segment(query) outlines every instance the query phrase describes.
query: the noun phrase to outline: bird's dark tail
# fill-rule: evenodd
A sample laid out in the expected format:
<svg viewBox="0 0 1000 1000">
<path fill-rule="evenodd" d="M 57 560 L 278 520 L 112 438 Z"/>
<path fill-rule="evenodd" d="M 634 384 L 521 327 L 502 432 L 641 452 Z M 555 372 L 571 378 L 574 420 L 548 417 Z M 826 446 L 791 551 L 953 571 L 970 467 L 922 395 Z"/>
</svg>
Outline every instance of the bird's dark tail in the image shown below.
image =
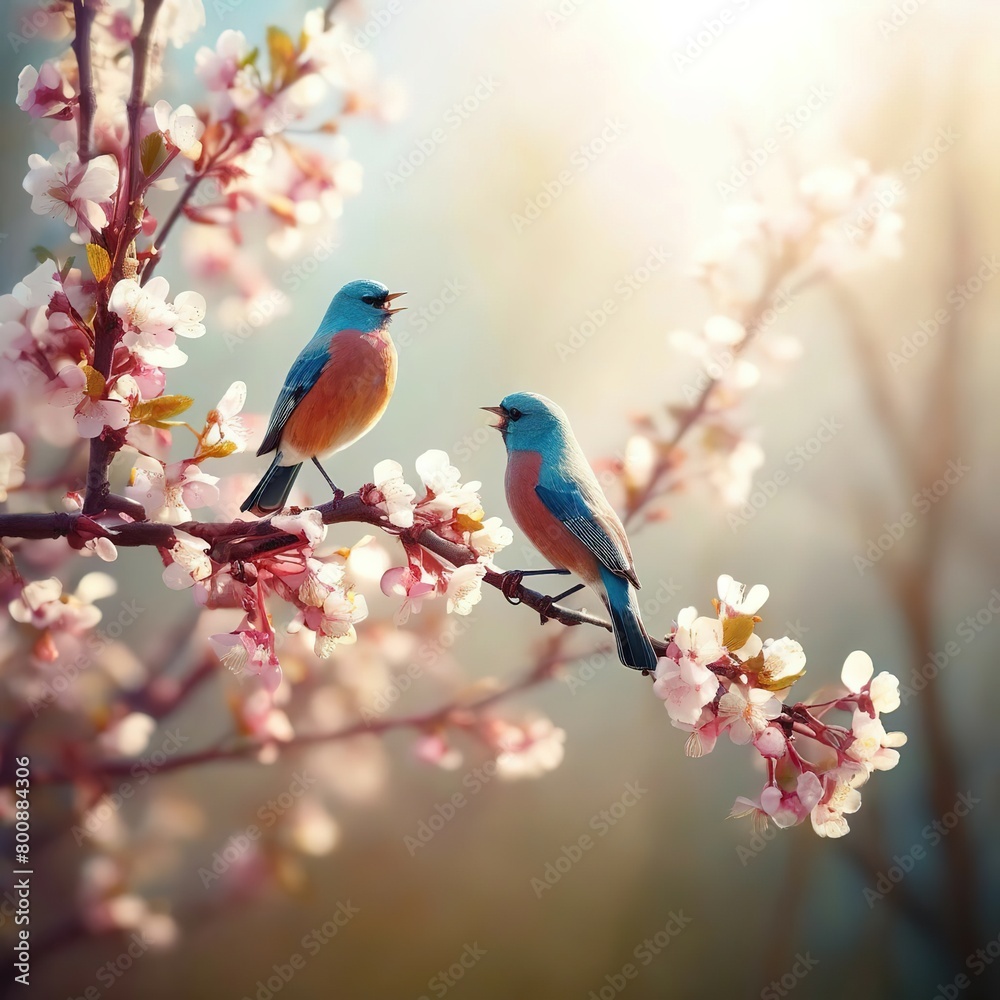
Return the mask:
<svg viewBox="0 0 1000 1000">
<path fill-rule="evenodd" d="M 250 511 L 259 516 L 264 516 L 275 512 L 283 508 L 302 465 L 283 466 L 279 465 L 280 453 L 278 453 L 257 485 L 241 506 L 241 511 Z"/>
<path fill-rule="evenodd" d="M 606 593 L 605 603 L 610 614 L 619 657 L 625 665 L 638 670 L 652 670 L 656 667 L 657 657 L 641 620 L 636 592 L 629 582 L 602 566 L 599 571 Z"/>
</svg>

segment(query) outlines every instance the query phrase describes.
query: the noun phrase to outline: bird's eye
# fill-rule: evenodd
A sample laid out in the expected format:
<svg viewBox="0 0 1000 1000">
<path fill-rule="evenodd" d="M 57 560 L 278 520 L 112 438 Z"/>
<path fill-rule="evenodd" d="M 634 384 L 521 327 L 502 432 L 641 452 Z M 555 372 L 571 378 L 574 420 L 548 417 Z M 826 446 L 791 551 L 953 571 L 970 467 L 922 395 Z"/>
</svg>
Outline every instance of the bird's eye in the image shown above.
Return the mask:
<svg viewBox="0 0 1000 1000">
<path fill-rule="evenodd" d="M 508 412 L 508 416 L 511 421 L 517 421 L 522 415 L 522 411 L 516 408 L 510 408 Z"/>
<path fill-rule="evenodd" d="M 361 296 L 361 301 L 367 304 L 371 305 L 375 305 L 377 301 L 376 297 L 371 295 Z"/>
</svg>

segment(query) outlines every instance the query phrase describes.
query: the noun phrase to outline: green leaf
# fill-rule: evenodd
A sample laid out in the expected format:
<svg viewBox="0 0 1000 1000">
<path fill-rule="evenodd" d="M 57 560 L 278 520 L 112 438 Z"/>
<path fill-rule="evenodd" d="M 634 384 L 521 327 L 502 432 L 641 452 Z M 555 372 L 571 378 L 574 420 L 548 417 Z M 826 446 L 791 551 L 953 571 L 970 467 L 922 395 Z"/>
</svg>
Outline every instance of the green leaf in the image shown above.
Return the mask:
<svg viewBox="0 0 1000 1000">
<path fill-rule="evenodd" d="M 47 260 L 51 260 L 58 265 L 57 257 L 47 248 L 41 245 L 37 245 L 32 248 L 31 252 L 39 263 L 43 263 Z"/>
<path fill-rule="evenodd" d="M 60 277 L 64 282 L 75 261 L 75 256 L 71 256 L 65 261 L 60 270 Z"/>
<path fill-rule="evenodd" d="M 162 428 L 171 425 L 167 423 L 168 418 L 175 416 L 192 406 L 193 401 L 191 397 L 180 395 L 165 395 L 158 398 L 137 403 L 131 411 L 131 421 Z"/>
<path fill-rule="evenodd" d="M 163 163 L 166 158 L 167 151 L 163 133 L 158 130 L 149 134 L 142 139 L 140 147 L 140 159 L 143 172 L 147 177 L 153 174 Z"/>
<path fill-rule="evenodd" d="M 753 616 L 739 615 L 723 619 L 723 643 L 730 652 L 742 648 L 753 633 L 755 622 Z"/>
<path fill-rule="evenodd" d="M 111 270 L 111 260 L 106 250 L 101 246 L 97 244 L 88 244 L 86 247 L 88 261 L 92 271 L 96 279 L 101 282 L 107 277 Z"/>
<path fill-rule="evenodd" d="M 271 25 L 267 30 L 267 41 L 269 54 L 272 85 L 275 88 L 285 82 L 293 68 L 295 57 L 295 46 L 291 37 L 284 30 Z"/>
</svg>

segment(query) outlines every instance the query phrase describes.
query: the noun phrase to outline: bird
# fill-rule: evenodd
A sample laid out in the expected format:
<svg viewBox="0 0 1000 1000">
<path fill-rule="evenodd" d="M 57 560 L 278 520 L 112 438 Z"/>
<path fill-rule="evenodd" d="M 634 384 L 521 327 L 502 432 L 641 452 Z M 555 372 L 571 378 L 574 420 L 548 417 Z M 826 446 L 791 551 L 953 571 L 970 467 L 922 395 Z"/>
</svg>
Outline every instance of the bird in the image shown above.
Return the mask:
<svg viewBox="0 0 1000 1000">
<path fill-rule="evenodd" d="M 514 571 L 516 582 L 524 575 L 571 571 L 585 582 L 549 600 L 559 600 L 587 585 L 600 596 L 610 615 L 619 657 L 625 665 L 643 671 L 655 669 L 657 657 L 641 619 L 636 591 L 640 586 L 625 528 L 603 492 L 573 432 L 565 412 L 550 399 L 532 392 L 517 392 L 506 396 L 499 406 L 481 407 L 500 418 L 495 426 L 503 437 L 508 457 L 505 480 L 507 502 L 514 520 L 539 552 L 552 563 L 556 570 Z"/>
<path fill-rule="evenodd" d="M 347 282 L 334 296 L 314 335 L 301 351 L 285 378 L 257 456 L 276 452 L 268 469 L 240 508 L 262 517 L 282 509 L 303 463 L 311 459 L 337 497 L 342 495 L 319 462 L 357 441 L 378 422 L 390 401 L 397 377 L 397 354 L 388 329 L 393 314 L 404 309 L 390 304 L 405 292 L 390 293 L 386 286 L 370 279 Z"/>
</svg>

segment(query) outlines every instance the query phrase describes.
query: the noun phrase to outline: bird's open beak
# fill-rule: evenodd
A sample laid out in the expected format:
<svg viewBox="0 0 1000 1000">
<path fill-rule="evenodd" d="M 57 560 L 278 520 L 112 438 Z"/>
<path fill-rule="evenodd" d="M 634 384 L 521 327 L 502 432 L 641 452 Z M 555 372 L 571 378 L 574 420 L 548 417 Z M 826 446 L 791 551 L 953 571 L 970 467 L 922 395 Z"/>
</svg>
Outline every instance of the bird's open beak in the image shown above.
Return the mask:
<svg viewBox="0 0 1000 1000">
<path fill-rule="evenodd" d="M 500 422 L 492 426 L 502 432 L 506 429 L 507 423 L 507 413 L 502 406 L 486 406 L 481 408 L 482 410 L 493 413 L 499 418 Z"/>
<path fill-rule="evenodd" d="M 393 308 L 389 308 L 389 303 L 401 296 L 406 294 L 406 292 L 397 292 L 389 294 L 385 297 L 384 303 L 382 307 L 385 312 L 392 314 L 402 311 L 407 308 L 403 306 Z"/>
</svg>

